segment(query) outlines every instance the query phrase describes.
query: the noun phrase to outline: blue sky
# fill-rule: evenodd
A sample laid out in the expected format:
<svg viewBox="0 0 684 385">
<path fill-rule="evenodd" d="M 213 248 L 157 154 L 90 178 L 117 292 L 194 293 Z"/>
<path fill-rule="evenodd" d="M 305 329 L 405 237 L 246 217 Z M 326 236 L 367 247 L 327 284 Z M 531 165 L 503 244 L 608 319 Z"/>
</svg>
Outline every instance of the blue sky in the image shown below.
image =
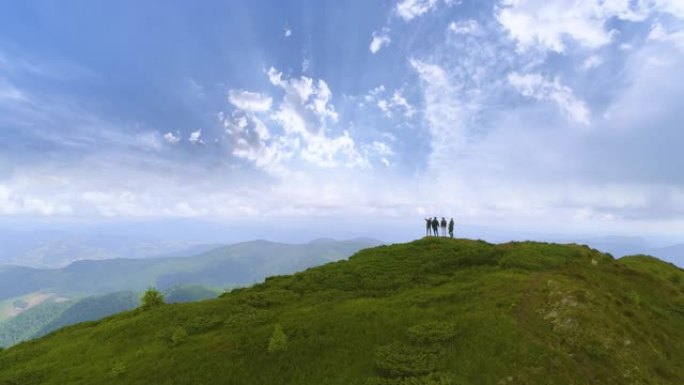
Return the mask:
<svg viewBox="0 0 684 385">
<path fill-rule="evenodd" d="M 679 0 L 571 0 L 225 1 L 131 1 L 104 2 L 68 1 L 0 1 L 0 214 L 5 218 L 116 220 L 190 218 L 233 221 L 242 217 L 275 220 L 317 218 L 321 224 L 343 218 L 422 223 L 423 216 L 454 216 L 459 223 L 558 232 L 571 231 L 677 236 L 684 228 L 684 152 L 680 151 L 684 136 L 684 3 Z"/>
</svg>

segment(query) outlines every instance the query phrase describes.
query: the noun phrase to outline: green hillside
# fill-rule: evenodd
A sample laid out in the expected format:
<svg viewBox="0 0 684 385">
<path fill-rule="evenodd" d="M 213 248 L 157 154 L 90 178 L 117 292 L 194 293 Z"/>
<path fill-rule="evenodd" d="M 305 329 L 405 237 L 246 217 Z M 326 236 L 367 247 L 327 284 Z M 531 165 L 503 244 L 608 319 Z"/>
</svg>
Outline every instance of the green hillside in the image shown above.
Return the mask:
<svg viewBox="0 0 684 385">
<path fill-rule="evenodd" d="M 70 326 L 38 340 L 22 343 L 0 353 L 0 384 L 445 384 L 684 384 L 684 271 L 653 258 L 640 256 L 618 260 L 583 246 L 525 242 L 494 245 L 479 241 L 426 238 L 415 242 L 363 250 L 346 261 L 335 262 L 289 276 L 272 277 L 262 284 L 235 290 L 218 299 L 195 303 L 163 305 L 149 310 L 133 310 L 99 321 Z"/>
</svg>

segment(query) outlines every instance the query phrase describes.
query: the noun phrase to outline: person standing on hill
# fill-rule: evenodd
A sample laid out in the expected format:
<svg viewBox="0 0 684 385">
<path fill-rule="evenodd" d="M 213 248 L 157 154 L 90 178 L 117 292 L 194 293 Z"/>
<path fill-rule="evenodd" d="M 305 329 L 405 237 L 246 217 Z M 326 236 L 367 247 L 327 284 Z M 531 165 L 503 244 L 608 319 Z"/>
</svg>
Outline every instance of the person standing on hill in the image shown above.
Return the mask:
<svg viewBox="0 0 684 385">
<path fill-rule="evenodd" d="M 454 234 L 453 236 L 454 226 L 454 222 L 453 218 L 451 218 L 448 225 L 448 229 L 450 237 L 453 238 Z"/>
<path fill-rule="evenodd" d="M 446 219 L 443 217 L 442 217 L 440 225 L 442 232 L 442 236 L 446 237 L 447 223 Z"/>
<path fill-rule="evenodd" d="M 432 221 L 432 228 L 434 236 L 438 236 L 439 234 L 438 232 L 439 222 L 437 218 L 438 217 L 434 217 L 434 218 Z"/>
<path fill-rule="evenodd" d="M 424 218 L 426 223 L 426 236 L 429 236 L 431 231 L 432 220 L 429 218 Z"/>
</svg>

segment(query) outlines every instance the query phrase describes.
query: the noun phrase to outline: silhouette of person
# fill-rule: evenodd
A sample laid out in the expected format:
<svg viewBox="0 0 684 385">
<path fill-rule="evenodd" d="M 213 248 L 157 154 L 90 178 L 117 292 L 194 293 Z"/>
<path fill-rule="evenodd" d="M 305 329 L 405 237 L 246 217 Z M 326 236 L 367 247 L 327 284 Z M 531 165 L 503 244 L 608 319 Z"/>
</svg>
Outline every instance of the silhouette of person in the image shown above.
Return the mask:
<svg viewBox="0 0 684 385">
<path fill-rule="evenodd" d="M 442 217 L 440 225 L 441 225 L 442 235 L 442 236 L 446 237 L 447 222 L 445 218 L 443 217 Z"/>
<path fill-rule="evenodd" d="M 439 234 L 438 232 L 439 222 L 437 218 L 438 217 L 434 217 L 434 218 L 432 221 L 432 228 L 434 235 L 434 236 L 438 236 Z"/>
<path fill-rule="evenodd" d="M 448 229 L 450 237 L 453 238 L 454 224 L 454 222 L 453 218 L 451 218 L 448 225 Z"/>
<path fill-rule="evenodd" d="M 429 236 L 430 234 L 432 222 L 433 221 L 429 218 L 424 218 L 426 223 L 426 236 Z"/>
</svg>

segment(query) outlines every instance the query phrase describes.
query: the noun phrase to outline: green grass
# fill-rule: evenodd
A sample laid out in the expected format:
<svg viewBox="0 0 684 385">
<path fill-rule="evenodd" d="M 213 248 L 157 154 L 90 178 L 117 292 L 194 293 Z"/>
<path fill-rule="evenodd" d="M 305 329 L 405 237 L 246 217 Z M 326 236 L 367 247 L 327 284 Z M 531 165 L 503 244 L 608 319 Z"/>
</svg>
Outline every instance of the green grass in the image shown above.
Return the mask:
<svg viewBox="0 0 684 385">
<path fill-rule="evenodd" d="M 681 270 L 650 257 L 636 257 L 619 260 L 583 246 L 525 242 L 494 245 L 479 241 L 426 238 L 414 242 L 363 250 L 346 261 L 336 262 L 289 276 L 272 277 L 250 288 L 236 289 L 218 299 L 195 303 L 165 305 L 146 311 L 134 310 L 98 321 L 71 326 L 34 341 L 26 342 L 0 352 L 0 384 L 439 384 L 684 384 L 684 285 Z"/>
</svg>

